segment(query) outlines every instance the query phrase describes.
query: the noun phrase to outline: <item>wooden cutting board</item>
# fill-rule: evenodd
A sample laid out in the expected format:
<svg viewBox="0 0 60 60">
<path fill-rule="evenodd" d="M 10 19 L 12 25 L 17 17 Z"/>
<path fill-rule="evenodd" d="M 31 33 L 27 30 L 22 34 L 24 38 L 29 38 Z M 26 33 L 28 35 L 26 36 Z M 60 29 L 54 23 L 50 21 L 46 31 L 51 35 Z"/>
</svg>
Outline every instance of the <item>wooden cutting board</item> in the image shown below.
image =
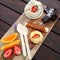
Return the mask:
<svg viewBox="0 0 60 60">
<path fill-rule="evenodd" d="M 44 17 L 44 12 L 41 17 L 35 20 L 31 20 L 25 16 L 24 12 L 16 21 L 6 33 L 2 38 L 3 38 L 9 35 L 10 34 L 17 32 L 16 31 L 14 27 L 15 23 L 17 25 L 19 23 L 23 24 L 23 25 L 27 22 L 31 22 L 36 24 L 40 24 L 38 23 L 42 22 L 42 18 Z M 49 32 L 47 33 L 43 33 L 43 37 L 44 36 L 42 40 L 39 44 L 35 45 L 34 46 L 31 50 L 31 60 L 39 48 L 40 47 L 47 36 L 55 24 L 57 22 L 58 18 L 57 19 L 53 21 L 49 21 L 49 22 L 45 24 L 49 29 Z M 21 55 L 20 56 L 16 56 L 11 60 L 23 60 L 23 56 Z M 33 30 L 32 28 L 28 28 L 29 33 L 28 34 Z M 0 56 L 2 53 L 2 51 L 0 51 Z M 4 45 L 2 44 L 1 42 L 0 46 Z M 0 58 L 0 60 L 1 60 L 1 59 Z"/>
</svg>

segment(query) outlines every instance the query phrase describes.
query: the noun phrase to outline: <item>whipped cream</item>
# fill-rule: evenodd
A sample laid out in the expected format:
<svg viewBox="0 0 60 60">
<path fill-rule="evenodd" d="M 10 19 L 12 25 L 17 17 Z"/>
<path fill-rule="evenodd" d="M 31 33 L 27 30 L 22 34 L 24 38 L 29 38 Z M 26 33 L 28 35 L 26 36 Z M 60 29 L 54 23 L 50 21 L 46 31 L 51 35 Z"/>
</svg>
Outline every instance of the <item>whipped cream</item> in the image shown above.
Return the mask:
<svg viewBox="0 0 60 60">
<path fill-rule="evenodd" d="M 42 3 L 38 1 L 34 0 L 31 0 L 25 7 L 24 12 L 27 17 L 31 19 L 36 19 L 40 17 L 41 16 L 43 12 Z M 36 12 L 32 12 L 31 10 L 33 6 L 37 6 L 36 5 L 38 6 L 38 10 Z"/>
</svg>

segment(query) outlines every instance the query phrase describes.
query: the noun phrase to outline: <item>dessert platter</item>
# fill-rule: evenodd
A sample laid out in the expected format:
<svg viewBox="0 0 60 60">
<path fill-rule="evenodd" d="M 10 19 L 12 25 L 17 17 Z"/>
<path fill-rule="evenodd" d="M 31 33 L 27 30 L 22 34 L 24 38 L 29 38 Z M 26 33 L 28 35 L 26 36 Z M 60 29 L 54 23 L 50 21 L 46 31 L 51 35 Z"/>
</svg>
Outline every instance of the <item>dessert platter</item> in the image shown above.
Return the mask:
<svg viewBox="0 0 60 60">
<path fill-rule="evenodd" d="M 30 0 L 26 6 L 25 5 L 24 12 L 17 20 L 12 26 L 1 39 L 0 42 L 1 42 L 0 45 L 0 60 L 32 60 L 33 57 L 39 48 L 42 44 L 45 39 L 55 24 L 57 22 L 58 18 L 56 14 L 57 13 L 56 9 L 52 8 L 48 8 L 48 7 L 44 5 L 39 1 L 34 0 Z"/>
</svg>

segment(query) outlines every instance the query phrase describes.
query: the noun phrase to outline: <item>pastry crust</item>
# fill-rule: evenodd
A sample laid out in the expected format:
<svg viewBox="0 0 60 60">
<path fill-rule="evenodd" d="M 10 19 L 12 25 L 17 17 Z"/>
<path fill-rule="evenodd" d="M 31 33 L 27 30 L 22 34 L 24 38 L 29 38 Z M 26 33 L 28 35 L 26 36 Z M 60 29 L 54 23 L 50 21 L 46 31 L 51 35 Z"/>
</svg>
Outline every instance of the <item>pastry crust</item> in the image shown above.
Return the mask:
<svg viewBox="0 0 60 60">
<path fill-rule="evenodd" d="M 36 44 L 40 43 L 41 42 L 43 38 L 43 34 L 39 31 L 32 31 L 30 35 L 30 38 L 31 42 L 32 42 Z M 36 34 L 40 35 L 40 37 L 36 38 L 31 38 Z"/>
</svg>

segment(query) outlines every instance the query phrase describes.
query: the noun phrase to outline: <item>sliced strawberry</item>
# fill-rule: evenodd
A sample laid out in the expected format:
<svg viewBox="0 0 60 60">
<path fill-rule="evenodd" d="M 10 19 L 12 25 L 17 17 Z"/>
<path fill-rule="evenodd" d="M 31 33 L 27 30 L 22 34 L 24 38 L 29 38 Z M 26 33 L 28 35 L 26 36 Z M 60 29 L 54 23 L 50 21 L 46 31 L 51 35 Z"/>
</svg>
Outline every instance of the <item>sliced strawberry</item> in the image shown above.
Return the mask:
<svg viewBox="0 0 60 60">
<path fill-rule="evenodd" d="M 38 10 L 38 6 L 36 5 L 32 7 L 31 12 L 36 12 Z"/>
<path fill-rule="evenodd" d="M 5 50 L 3 55 L 5 59 L 6 58 L 10 58 L 12 55 L 13 50 L 12 49 L 8 49 L 6 50 Z"/>
<path fill-rule="evenodd" d="M 32 38 L 37 38 L 41 36 L 39 34 L 35 34 Z"/>
<path fill-rule="evenodd" d="M 18 46 L 14 46 L 14 54 L 17 55 L 21 54 L 21 47 L 17 45 Z"/>
</svg>

